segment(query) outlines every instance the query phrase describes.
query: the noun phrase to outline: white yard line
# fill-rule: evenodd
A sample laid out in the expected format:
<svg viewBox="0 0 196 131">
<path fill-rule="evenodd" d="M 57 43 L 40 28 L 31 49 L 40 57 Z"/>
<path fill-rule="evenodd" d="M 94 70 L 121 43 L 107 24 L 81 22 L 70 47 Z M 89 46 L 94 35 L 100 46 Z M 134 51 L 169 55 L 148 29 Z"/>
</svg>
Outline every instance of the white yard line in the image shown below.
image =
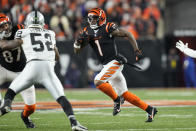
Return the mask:
<svg viewBox="0 0 196 131">
<path fill-rule="evenodd" d="M 73 110 L 77 112 L 77 111 L 81 112 L 79 111 L 93 111 L 103 109 L 113 109 L 113 107 L 92 107 L 94 108 L 91 107 L 89 108 L 73 108 Z M 196 107 L 196 105 L 171 105 L 169 106 L 155 106 L 158 108 L 165 108 L 172 107 L 170 108 L 183 107 Z M 38 110 L 40 109 L 36 109 L 36 113 L 38 111 L 45 113 L 43 112 L 51 112 L 62 111 L 62 109 L 60 108 L 58 109 L 47 109 L 43 110 L 45 109 Z M 131 106 L 129 107 L 121 107 L 122 109 L 125 108 L 125 109 L 128 108 L 137 108 L 139 107 Z M 20 112 L 23 110 L 12 110 L 12 112 Z M 137 112 L 139 112 L 138 110 Z M 141 112 L 143 112 L 142 110 Z"/>
<path fill-rule="evenodd" d="M 162 128 L 150 129 L 152 128 L 146 129 L 147 128 L 143 129 L 125 129 L 128 131 L 158 131 L 165 130 L 163 131 L 173 130 L 171 131 L 176 130 L 196 130 L 196 126 L 195 128 Z M 126 130 L 121 130 L 117 129 L 119 130 L 90 130 L 93 131 L 124 131 Z"/>
</svg>

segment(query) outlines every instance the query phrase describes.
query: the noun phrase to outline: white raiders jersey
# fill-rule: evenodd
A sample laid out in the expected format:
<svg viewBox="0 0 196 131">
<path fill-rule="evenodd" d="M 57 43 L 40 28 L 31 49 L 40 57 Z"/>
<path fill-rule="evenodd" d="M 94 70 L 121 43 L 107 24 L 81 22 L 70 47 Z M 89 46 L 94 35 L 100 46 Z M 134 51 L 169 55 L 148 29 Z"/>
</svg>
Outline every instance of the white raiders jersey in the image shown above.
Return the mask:
<svg viewBox="0 0 196 131">
<path fill-rule="evenodd" d="M 54 48 L 56 44 L 55 35 L 55 34 L 53 31 L 45 29 L 37 28 L 28 28 L 26 29 L 22 29 L 17 31 L 15 37 L 15 39 L 18 38 L 22 39 L 23 41 L 22 47 L 26 57 L 27 61 L 27 62 L 34 59 L 36 60 L 40 60 L 53 61 L 55 60 L 55 53 Z"/>
</svg>

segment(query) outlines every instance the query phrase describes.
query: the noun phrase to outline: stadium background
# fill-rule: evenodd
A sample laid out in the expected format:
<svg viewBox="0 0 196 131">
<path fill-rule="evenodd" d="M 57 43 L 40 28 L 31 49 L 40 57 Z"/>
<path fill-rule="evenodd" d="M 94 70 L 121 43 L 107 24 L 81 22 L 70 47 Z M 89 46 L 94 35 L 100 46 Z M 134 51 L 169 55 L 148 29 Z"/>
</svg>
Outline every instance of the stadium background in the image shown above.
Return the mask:
<svg viewBox="0 0 196 131">
<path fill-rule="evenodd" d="M 189 47 L 196 49 L 196 25 L 195 23 L 196 19 L 195 15 L 196 9 L 194 6 L 196 2 L 195 0 L 118 0 L 0 0 L 0 12 L 6 13 L 12 20 L 13 24 L 20 23 L 24 23 L 25 15 L 36 8 L 44 14 L 45 18 L 46 27 L 55 31 L 57 38 L 57 44 L 61 57 L 55 68 L 57 74 L 65 88 L 86 88 L 84 87 L 94 88 L 93 81 L 94 76 L 100 71 L 101 67 L 91 49 L 88 47 L 84 49 L 81 55 L 75 55 L 73 52 L 73 44 L 74 40 L 82 26 L 86 24 L 86 14 L 89 9 L 95 7 L 101 7 L 107 12 L 107 21 L 113 21 L 118 24 L 120 28 L 123 28 L 131 32 L 137 40 L 139 45 L 143 51 L 144 59 L 138 63 L 143 69 L 143 71 L 138 71 L 126 65 L 123 72 L 127 79 L 128 87 L 183 87 L 184 85 L 182 60 L 184 56 L 175 49 L 175 42 L 180 39 L 186 42 L 190 42 Z M 126 55 L 131 63 L 135 63 L 133 56 L 132 48 L 126 39 L 116 39 L 119 52 Z"/>
</svg>

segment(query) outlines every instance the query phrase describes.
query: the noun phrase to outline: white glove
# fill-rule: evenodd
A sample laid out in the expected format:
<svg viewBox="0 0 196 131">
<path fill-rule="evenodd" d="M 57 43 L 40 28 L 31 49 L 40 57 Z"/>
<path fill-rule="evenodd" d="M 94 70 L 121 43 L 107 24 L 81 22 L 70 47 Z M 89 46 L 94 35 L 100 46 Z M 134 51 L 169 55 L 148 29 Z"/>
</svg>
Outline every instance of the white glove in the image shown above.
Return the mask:
<svg viewBox="0 0 196 131">
<path fill-rule="evenodd" d="M 180 39 L 177 43 L 176 41 L 176 48 L 177 48 L 182 52 L 184 52 L 185 49 L 188 48 L 188 43 L 184 44 Z"/>
</svg>

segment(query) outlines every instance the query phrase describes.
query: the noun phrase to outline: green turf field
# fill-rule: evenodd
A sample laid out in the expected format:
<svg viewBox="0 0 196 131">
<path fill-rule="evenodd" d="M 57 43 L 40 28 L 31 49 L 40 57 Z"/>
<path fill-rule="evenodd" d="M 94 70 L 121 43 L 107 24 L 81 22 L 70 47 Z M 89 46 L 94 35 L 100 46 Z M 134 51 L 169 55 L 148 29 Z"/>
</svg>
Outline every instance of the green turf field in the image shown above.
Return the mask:
<svg viewBox="0 0 196 131">
<path fill-rule="evenodd" d="M 196 131 L 196 106 L 187 106 L 167 107 L 159 106 L 158 109 L 159 112 L 155 118 L 155 121 L 151 123 L 144 123 L 147 117 L 146 113 L 142 110 L 138 108 L 132 108 L 123 107 L 121 113 L 116 116 L 112 116 L 112 108 L 95 108 L 87 109 L 89 108 L 81 109 L 74 109 L 77 118 L 83 125 L 88 127 L 90 131 L 153 131 Z M 62 110 L 43 110 L 41 111 L 36 111 L 31 117 L 35 124 L 36 124 L 37 128 L 30 130 L 37 131 L 71 131 L 70 125 L 68 120 L 65 116 Z M 144 100 L 196 100 L 196 90 L 192 89 L 138 89 L 131 89 L 131 91 L 137 95 Z M 14 111 L 0 118 L 0 131 L 19 131 L 28 130 L 30 129 L 26 129 L 20 118 L 20 111 Z M 109 98 L 96 89 L 92 90 L 82 89 L 84 90 L 77 90 L 65 90 L 66 94 L 69 100 L 109 100 Z M 37 101 L 54 101 L 48 92 L 43 90 L 37 90 L 36 93 L 37 97 Z M 21 98 L 18 94 L 15 101 L 21 101 Z"/>
</svg>

